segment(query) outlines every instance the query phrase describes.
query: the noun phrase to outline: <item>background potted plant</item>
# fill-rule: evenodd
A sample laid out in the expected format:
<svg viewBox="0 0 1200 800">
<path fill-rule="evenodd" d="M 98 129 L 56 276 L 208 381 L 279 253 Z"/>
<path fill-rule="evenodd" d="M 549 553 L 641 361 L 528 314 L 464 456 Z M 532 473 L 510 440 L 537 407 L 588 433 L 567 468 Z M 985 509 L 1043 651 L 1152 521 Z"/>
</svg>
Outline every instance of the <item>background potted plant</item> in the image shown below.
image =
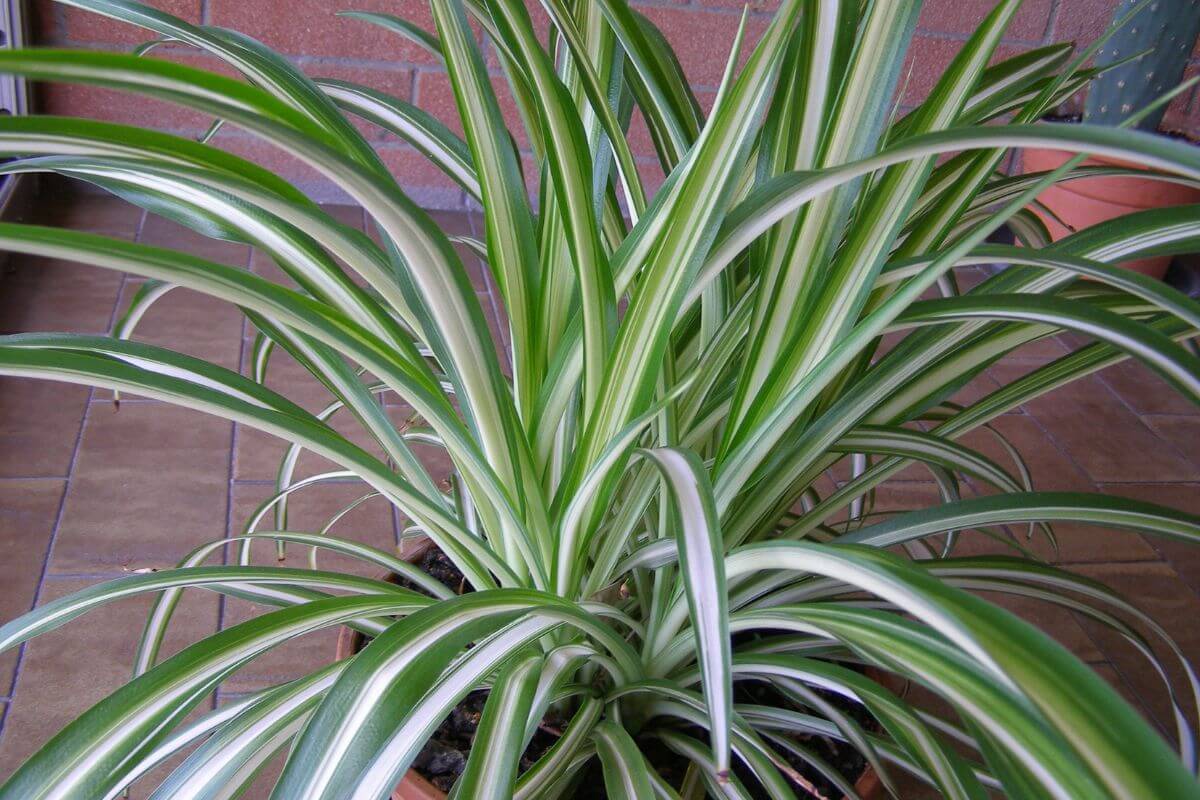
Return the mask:
<svg viewBox="0 0 1200 800">
<path fill-rule="evenodd" d="M 465 139 L 399 99 L 342 81 L 315 81 L 259 43 L 226 29 L 192 25 L 130 0 L 68 0 L 222 59 L 245 81 L 143 55 L 55 50 L 0 53 L 0 71 L 140 93 L 204 112 L 279 146 L 339 184 L 373 219 L 378 240 L 342 225 L 277 176 L 211 145 L 139 128 L 76 119 L 0 117 L 0 170 L 78 177 L 213 236 L 249 243 L 275 259 L 291 285 L 171 250 L 69 230 L 0 223 L 0 248 L 131 272 L 151 280 L 127 319 L 173 284 L 235 303 L 259 331 L 250 377 L 169 350 L 120 338 L 33 333 L 0 338 L 0 373 L 90 384 L 173 402 L 255 427 L 290 441 L 274 495 L 239 535 L 196 549 L 175 569 L 130 576 L 51 601 L 0 627 L 2 651 L 124 596 L 157 596 L 130 682 L 72 722 L 0 785 L 1 800 L 115 797 L 174 754 L 186 754 L 153 789 L 158 798 L 238 796 L 277 752 L 287 753 L 271 797 L 376 800 L 392 793 L 443 720 L 474 693 L 484 698 L 471 750 L 452 791 L 459 798 L 853 796 L 855 776 L 833 768 L 816 743 L 840 740 L 895 794 L 905 775 L 949 797 L 1195 797 L 1194 701 L 1167 681 L 1179 731 L 1173 748 L 1097 675 L 1054 640 L 975 592 L 1033 598 L 1086 616 L 1130 639 L 1159 671 L 1184 657 L 1156 623 L 1106 587 L 1036 560 L 1011 524 L 1048 538 L 1061 519 L 1197 541 L 1200 519 L 1165 507 L 1108 496 L 1035 491 L 1018 456 L 1006 466 L 960 440 L 1007 410 L 1125 358 L 1137 358 L 1200 402 L 1200 361 L 1180 345 L 1200 332 L 1200 306 L 1170 288 L 1109 263 L 1192 248 L 1200 233 L 1197 207 L 1156 210 L 1112 220 L 1038 250 L 984 244 L 1079 160 L 1033 178 L 997 172 L 1008 147 L 1048 146 L 1133 160 L 1197 185 L 1200 153 L 1176 141 L 1115 127 L 1030 125 L 1080 86 L 1089 54 L 1049 46 L 988 66 L 1019 1 L 997 2 L 916 111 L 893 121 L 891 98 L 920 4 L 785 0 L 756 46 L 744 46 L 742 23 L 714 109 L 705 118 L 659 32 L 623 0 L 546 4 L 554 41 L 544 46 L 519 0 L 431 0 L 436 32 L 381 14 L 356 15 L 418 42 L 447 63 Z M 440 583 L 399 556 L 321 531 L 287 530 L 286 497 L 336 476 L 386 497 L 463 575 L 459 585 Z M 448 236 L 409 198 L 349 119 L 361 116 L 414 143 L 481 203 L 487 241 Z M 363 648 L 304 677 L 191 716 L 216 685 L 258 656 L 301 635 L 346 624 L 366 637 Z M 157 651 L 181 591 L 216 591 L 277 607 L 162 659 Z M 1065 330 L 1081 331 L 1095 342 L 965 403 L 958 391 L 1006 352 Z M 492 41 L 534 151 L 541 203 L 535 214 L 472 24 Z M 484 255 L 508 310 L 511 378 L 505 373 L 456 244 Z M 261 385 L 274 347 L 288 351 L 337 397 L 316 415 Z M 869 511 L 873 490 L 914 462 L 937 477 L 941 502 L 884 518 Z M 403 577 L 408 585 L 313 567 L 256 566 L 254 544 L 337 552 Z M 634 105 L 649 124 L 668 181 L 649 198 L 624 138 Z M 999 260 L 1015 265 L 964 293 L 927 294 L 958 267 Z M 390 391 L 413 407 L 419 425 L 395 427 L 375 399 Z M 385 456 L 372 455 L 328 424 L 333 414 L 351 416 Z M 891 679 L 914 682 L 951 709 L 936 715 L 891 688 Z M 295 480 L 301 449 L 330 458 L 338 471 Z M 436 447 L 453 466 L 448 485 L 413 450 Z M 996 537 L 1003 556 L 963 555 L 964 538 Z M 520 759 L 540 732 L 550 737 L 527 766 Z M 849 462 L 851 470 L 832 488 L 820 476 Z M 960 475 L 989 488 L 964 497 Z M 232 544 L 235 564 L 206 564 Z"/>
<path fill-rule="evenodd" d="M 1195 0 L 1156 0 L 1151 3 L 1127 0 L 1117 5 L 1111 25 L 1115 32 L 1097 55 L 1096 64 L 1102 71 L 1088 87 L 1083 114 L 1083 122 L 1115 126 L 1124 123 L 1181 80 L 1200 29 L 1200 3 Z M 1119 159 L 1092 157 L 1085 161 L 1077 179 L 1058 183 L 1042 192 L 1034 208 L 1053 241 L 1098 223 L 1141 210 L 1200 202 L 1200 191 L 1190 185 L 1143 178 L 1130 173 L 1142 170 L 1139 164 Z M 1029 148 L 1022 155 L 1023 168 L 1028 174 L 1053 170 L 1070 158 L 1073 154 L 1046 148 Z M 1126 261 L 1125 267 L 1162 279 L 1173 257 L 1164 255 Z M 1158 132 L 1167 108 L 1162 106 L 1134 123 L 1139 130 Z"/>
</svg>

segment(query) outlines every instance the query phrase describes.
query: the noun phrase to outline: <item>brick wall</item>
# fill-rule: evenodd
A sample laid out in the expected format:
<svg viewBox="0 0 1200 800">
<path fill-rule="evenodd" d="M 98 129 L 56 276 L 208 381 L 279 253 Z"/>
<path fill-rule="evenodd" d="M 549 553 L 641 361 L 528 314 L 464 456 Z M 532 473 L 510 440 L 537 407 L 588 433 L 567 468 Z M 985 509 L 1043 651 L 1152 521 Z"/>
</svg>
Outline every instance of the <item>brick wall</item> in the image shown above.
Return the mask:
<svg viewBox="0 0 1200 800">
<path fill-rule="evenodd" d="M 427 0 L 144 0 L 188 20 L 237 29 L 289 56 L 310 75 L 353 80 L 415 102 L 458 130 L 448 78 L 442 69 L 418 48 L 373 26 L 334 16 L 341 7 L 397 13 L 432 29 Z M 740 0 L 633 0 L 664 32 L 675 47 L 702 104 L 710 104 L 743 4 Z M 903 105 L 911 105 L 925 94 L 994 0 L 926 0 L 910 54 L 911 70 L 904 84 Z M 209 124 L 204 117 L 158 102 L 96 89 L 47 85 L 39 94 L 39 108 L 48 113 L 77 115 L 156 127 L 184 135 L 199 135 Z M 1051 41 L 1089 42 L 1103 29 L 1117 0 L 1026 0 L 1001 48 L 1001 57 Z M 139 29 L 45 0 L 32 0 L 34 37 L 39 43 L 113 50 L 125 49 L 146 39 Z M 416 151 L 366 123 L 363 128 L 412 196 L 430 207 L 458 207 L 463 201 L 462 193 Z M 265 163 L 322 201 L 336 199 L 336 190 L 317 175 L 239 130 L 223 129 L 214 140 L 219 146 Z M 1200 91 L 1193 90 L 1174 102 L 1164 124 L 1200 139 Z M 630 140 L 652 183 L 657 177 L 649 135 L 636 121 Z M 751 36 L 759 35 L 768 22 L 773 0 L 754 0 L 749 25 Z M 216 66 L 211 60 L 184 50 L 162 49 L 157 54 L 208 68 Z M 521 129 L 509 99 L 502 94 L 501 99 L 519 137 Z M 1200 49 L 1193 53 L 1188 75 L 1200 73 Z M 547 24 L 537 1 L 526 0 L 541 25 Z"/>
</svg>

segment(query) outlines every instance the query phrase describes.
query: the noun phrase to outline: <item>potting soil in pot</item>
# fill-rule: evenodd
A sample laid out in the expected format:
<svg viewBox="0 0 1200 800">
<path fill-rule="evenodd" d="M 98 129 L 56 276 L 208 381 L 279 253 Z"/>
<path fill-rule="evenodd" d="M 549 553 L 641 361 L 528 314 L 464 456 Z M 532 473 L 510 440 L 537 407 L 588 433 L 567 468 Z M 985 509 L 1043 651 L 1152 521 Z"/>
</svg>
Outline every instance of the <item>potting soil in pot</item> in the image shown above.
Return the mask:
<svg viewBox="0 0 1200 800">
<path fill-rule="evenodd" d="M 448 792 L 464 769 L 487 697 L 487 691 L 474 691 L 464 698 L 429 739 L 412 764 L 412 768 L 439 789 Z M 865 771 L 867 762 L 856 749 L 843 743 L 816 736 L 792 737 L 798 745 L 822 760 L 851 784 Z M 688 762 L 651 737 L 640 737 L 639 745 L 662 777 L 677 788 L 686 773 Z M 463 575 L 439 549 L 432 547 L 424 554 L 417 566 L 459 595 L 472 589 Z M 548 714 L 520 759 L 520 771 L 528 770 L 556 741 L 565 721 Z M 792 767 L 821 797 L 836 800 L 843 795 L 826 776 L 799 758 L 784 751 L 784 756 Z M 790 707 L 789 703 L 767 683 L 738 683 L 735 702 Z M 598 760 L 593 760 L 582 773 L 572 796 L 578 800 L 605 800 L 604 780 Z M 870 732 L 879 731 L 875 720 L 862 706 L 836 694 L 818 691 L 819 695 Z M 752 798 L 770 800 L 750 774 L 735 761 L 734 771 Z M 681 731 L 704 742 L 708 741 L 707 731 L 686 725 Z M 398 585 L 420 591 L 415 586 L 401 579 Z M 805 786 L 803 795 L 812 796 Z"/>
</svg>

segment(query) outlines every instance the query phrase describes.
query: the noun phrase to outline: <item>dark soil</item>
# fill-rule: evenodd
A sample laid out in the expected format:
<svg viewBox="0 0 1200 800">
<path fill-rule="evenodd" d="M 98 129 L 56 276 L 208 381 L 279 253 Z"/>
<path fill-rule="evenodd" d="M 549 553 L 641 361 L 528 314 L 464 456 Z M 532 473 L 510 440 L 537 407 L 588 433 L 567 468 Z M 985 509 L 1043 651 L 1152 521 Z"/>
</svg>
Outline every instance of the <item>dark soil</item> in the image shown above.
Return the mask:
<svg viewBox="0 0 1200 800">
<path fill-rule="evenodd" d="M 1083 122 L 1083 117 L 1081 113 L 1075 113 L 1067 115 L 1060 114 L 1043 116 L 1043 121 L 1053 123 L 1076 124 Z M 1174 129 L 1161 129 L 1155 132 L 1169 139 L 1183 142 L 1189 144 L 1200 144 L 1187 133 Z"/>
<path fill-rule="evenodd" d="M 448 792 L 464 769 L 487 697 L 487 691 L 474 691 L 464 698 L 435 732 L 413 762 L 412 768 L 440 790 Z M 430 547 L 416 564 L 419 568 L 456 593 L 461 594 L 474 590 L 461 572 L 437 547 Z M 528 769 L 557 741 L 558 735 L 550 731 L 560 731 L 562 722 L 550 714 L 542 722 L 543 727 L 536 731 L 520 763 L 520 771 Z M 398 577 L 394 580 L 399 586 L 417 591 L 423 591 L 410 581 Z"/>
<path fill-rule="evenodd" d="M 423 571 L 459 595 L 473 590 L 461 571 L 436 547 L 430 547 L 423 555 L 420 561 L 415 564 Z M 395 582 L 401 587 L 424 593 L 422 589 L 415 584 L 403 578 L 397 578 Z"/>
<path fill-rule="evenodd" d="M 863 774 L 867 767 L 867 762 L 860 752 L 849 744 L 818 736 L 796 735 L 794 741 L 824 761 L 852 784 Z M 752 683 L 742 682 L 736 688 L 735 701 L 775 707 L 789 707 L 789 703 L 767 683 Z M 878 733 L 879 727 L 873 716 L 862 706 L 834 693 L 816 689 L 817 695 L 852 719 L 869 732 Z M 804 777 L 827 800 L 838 800 L 842 795 L 835 785 L 823 774 L 799 758 L 787 752 L 781 752 L 791 767 Z M 768 798 L 744 769 L 735 766 L 734 772 L 739 775 L 751 796 L 757 798 Z"/>
<path fill-rule="evenodd" d="M 433 734 L 411 766 L 440 790 L 448 792 L 464 769 L 487 697 L 483 690 L 468 695 Z M 798 736 L 797 742 L 823 759 L 852 783 L 864 772 L 867 763 L 854 747 L 820 737 Z M 652 737 L 639 737 L 639 746 L 662 777 L 677 788 L 683 780 L 689 763 Z M 436 548 L 430 548 L 416 565 L 459 595 L 472 590 L 460 571 Z M 556 741 L 565 721 L 548 714 L 520 759 L 520 771 L 528 770 Z M 577 800 L 606 800 L 603 776 L 598 759 L 593 759 L 581 774 L 571 796 Z M 735 700 L 761 705 L 788 706 L 788 702 L 766 683 L 739 683 Z M 792 768 L 812 784 L 822 797 L 837 800 L 841 795 L 828 779 L 800 759 L 784 754 Z M 875 721 L 862 707 L 834 694 L 820 692 L 821 696 L 870 731 L 878 731 Z M 734 771 L 752 798 L 769 798 L 745 768 L 735 765 Z M 708 733 L 701 728 L 684 728 L 680 731 L 707 743 Z M 416 589 L 410 582 L 398 579 L 398 585 Z M 809 796 L 808 792 L 798 788 L 797 797 Z"/>
</svg>

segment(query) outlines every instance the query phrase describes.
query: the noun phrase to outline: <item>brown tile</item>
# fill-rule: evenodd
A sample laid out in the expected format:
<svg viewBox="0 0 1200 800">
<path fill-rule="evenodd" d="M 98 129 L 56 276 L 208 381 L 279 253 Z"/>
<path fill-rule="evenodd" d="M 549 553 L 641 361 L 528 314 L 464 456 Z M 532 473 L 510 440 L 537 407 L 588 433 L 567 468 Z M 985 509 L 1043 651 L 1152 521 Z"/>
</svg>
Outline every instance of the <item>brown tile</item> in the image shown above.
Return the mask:
<svg viewBox="0 0 1200 800">
<path fill-rule="evenodd" d="M 285 763 L 288 752 L 288 748 L 283 748 L 283 752 L 279 752 L 266 763 L 254 777 L 249 786 L 238 796 L 239 800 L 270 800 L 275 784 L 279 777 Z"/>
<path fill-rule="evenodd" d="M 8 621 L 26 612 L 32 607 L 65 485 L 63 480 L 19 480 L 15 481 L 0 481 L 0 587 L 0 620 Z M 17 649 L 0 653 L 0 696 L 10 693 L 10 677 L 16 664 Z"/>
<path fill-rule="evenodd" d="M 0 741 L 0 775 L 8 775 L 62 727 L 129 680 L 133 656 L 153 596 L 147 595 L 102 606 L 54 631 L 28 642 L 13 700 Z M 217 597 L 213 593 L 193 591 L 185 595 L 164 641 L 163 658 L 216 631 Z M 95 581 L 73 580 L 49 580 L 42 601 L 54 599 L 85 588 Z M 147 792 L 135 796 L 146 797 Z"/>
<path fill-rule="evenodd" d="M 242 669 L 223 685 L 222 691 L 245 692 L 299 677 L 332 660 L 337 636 L 336 628 L 301 637 L 259 657 Z M 368 492 L 370 488 L 360 483 L 339 483 L 311 487 L 293 494 L 289 507 L 289 530 L 317 532 L 335 515 Z M 365 543 L 395 553 L 395 537 L 390 504 L 381 498 L 372 498 L 345 515 L 331 531 L 332 535 Z M 256 508 L 273 493 L 273 487 L 260 485 L 239 485 L 234 487 L 233 531 L 240 532 Z M 317 568 L 374 577 L 382 571 L 368 563 L 321 551 L 318 556 Z M 263 543 L 255 548 L 254 562 L 265 565 L 308 568 L 309 549 L 290 547 L 285 562 L 277 562 L 273 545 Z M 228 627 L 272 609 L 242 600 L 228 599 L 223 624 Z M 272 515 L 259 526 L 260 531 L 271 529 L 274 524 Z"/>
<path fill-rule="evenodd" d="M 940 503 L 940 496 L 934 483 L 926 481 L 899 481 L 891 480 L 876 488 L 873 500 L 864 505 L 865 524 L 869 525 L 898 514 L 930 507 Z M 834 523 L 844 523 L 847 517 L 848 508 L 833 517 Z"/>
<path fill-rule="evenodd" d="M 292 493 L 288 506 L 288 530 L 317 533 L 335 516 L 373 490 L 364 483 L 343 481 L 307 487 Z M 391 504 L 383 498 L 375 497 L 360 504 L 341 518 L 331 531 L 334 536 L 364 543 L 394 553 L 396 544 Z M 240 533 L 256 509 L 274 493 L 274 485 L 240 484 L 233 487 L 232 535 Z M 359 560 L 320 550 L 318 557 L 318 568 L 369 576 L 376 576 L 380 570 Z M 255 546 L 255 563 L 270 566 L 279 566 L 273 547 L 264 544 Z M 308 548 L 289 548 L 286 561 L 281 565 L 308 568 Z M 272 512 L 258 526 L 258 530 L 272 530 L 275 526 Z"/>
<path fill-rule="evenodd" d="M 44 179 L 38 202 L 32 217 L 36 224 L 80 230 L 132 239 L 136 233 L 143 214 L 142 210 L 134 205 L 81 184 L 61 179 Z"/>
<path fill-rule="evenodd" d="M 1074 461 L 1096 482 L 1188 481 L 1200 479 L 1200 470 L 1163 446 L 1159 438 L 1097 379 L 1089 377 L 1071 383 L 1028 403 L 1025 407 L 1062 446 Z M 991 370 L 1003 384 L 1006 366 L 998 365 Z"/>
<path fill-rule="evenodd" d="M 1040 629 L 1068 649 L 1081 660 L 1088 662 L 1102 660 L 1105 656 L 1096 646 L 1070 611 L 1054 604 L 1015 595 L 994 593 L 981 593 L 980 595 L 992 603 L 1007 610 Z"/>
<path fill-rule="evenodd" d="M 437 485 L 444 488 L 450 476 L 454 471 L 454 466 L 445 448 L 425 444 L 415 443 L 410 446 L 414 454 Z M 411 426 L 414 413 L 412 409 L 405 404 L 387 406 L 387 412 L 395 427 L 402 429 Z M 418 419 L 417 425 L 421 424 Z"/>
<path fill-rule="evenodd" d="M 363 230 L 364 222 L 364 215 L 361 207 L 355 205 L 343 204 L 325 204 L 321 206 L 323 211 L 343 224 L 360 231 Z"/>
<path fill-rule="evenodd" d="M 966 406 L 974 404 L 1001 387 L 986 370 L 974 378 L 947 399 L 951 402 Z"/>
<path fill-rule="evenodd" d="M 274 480 L 288 444 L 279 437 L 239 424 L 235 450 L 234 476 L 238 480 Z M 276 349 L 272 355 L 268 368 L 266 386 L 311 411 L 318 412 L 328 405 L 333 398 L 329 391 L 287 353 Z M 381 448 L 373 440 L 353 414 L 341 408 L 330 420 L 330 425 L 341 435 L 380 458 L 384 457 Z M 298 478 L 337 468 L 333 463 L 311 452 L 306 452 L 301 456 L 296 473 Z"/>
<path fill-rule="evenodd" d="M 1130 359 L 1109 367 L 1099 373 L 1099 377 L 1138 414 L 1165 414 L 1200 415 L 1200 407 L 1154 372 L 1137 361 Z"/>
<path fill-rule="evenodd" d="M 1058 337 L 1051 336 L 1042 338 L 1032 341 L 1017 348 L 1000 360 L 1002 364 L 1004 361 L 1030 362 L 1038 364 L 1046 363 L 1066 355 L 1070 351 Z"/>
<path fill-rule="evenodd" d="M 102 334 L 108 333 L 116 299 L 122 282 L 121 273 L 66 261 L 31 257 L 14 257 L 5 269 L 3 298 L 0 302 L 0 333 L 39 332 L 64 332 Z"/>
<path fill-rule="evenodd" d="M 124 403 L 118 412 L 109 404 L 94 404 L 90 411 L 51 564 L 54 572 L 113 571 L 127 568 L 164 567 L 175 563 L 196 545 L 224 536 L 231 423 L 197 412 L 156 402 Z"/>
<path fill-rule="evenodd" d="M 1052 441 L 1033 417 L 1025 415 L 1005 415 L 993 421 L 992 427 L 1020 453 L 1031 476 L 1035 491 L 1063 491 L 1093 493 L 1098 491 L 1095 485 Z M 1043 534 L 1036 533 L 1031 541 L 1024 542 L 1036 553 L 1049 561 L 1080 562 L 1115 560 L 1153 560 L 1159 556 L 1140 535 L 1128 531 L 1107 529 L 1097 526 L 1060 522 L 1052 525 L 1059 547 L 1057 557 Z M 995 436 L 983 429 L 978 429 L 963 436 L 959 441 L 987 455 L 1015 476 L 1019 474 L 1016 466 Z M 960 553 L 997 552 L 1002 545 L 978 536 L 963 539 Z M 976 480 L 973 485 L 984 495 L 995 492 Z M 1024 539 L 1027 526 L 1009 526 Z"/>
<path fill-rule="evenodd" d="M 1135 691 L 1120 673 L 1108 662 L 1091 663 L 1089 666 L 1113 688 L 1152 725 L 1161 732 L 1161 728 Z"/>
<path fill-rule="evenodd" d="M 277 477 L 280 464 L 289 447 L 289 443 L 271 434 L 239 424 L 236 440 L 234 473 L 237 480 L 274 481 Z M 330 421 L 331 427 L 342 436 L 380 459 L 384 458 L 383 450 L 353 415 L 340 409 Z M 295 479 L 308 477 L 320 473 L 344 468 L 315 453 L 306 450 L 300 455 L 294 474 Z"/>
<path fill-rule="evenodd" d="M 156 301 L 137 324 L 133 339 L 183 353 L 235 371 L 239 368 L 243 316 L 235 305 L 185 288 L 175 288 Z M 124 314 L 137 291 L 139 282 L 128 282 L 122 294 L 119 313 Z"/>
<path fill-rule="evenodd" d="M 1192 415 L 1187 416 L 1169 415 L 1146 415 L 1142 418 L 1162 439 L 1165 443 L 1200 468 L 1200 416 Z"/>
<path fill-rule="evenodd" d="M 1167 564 L 1159 562 L 1130 564 L 1119 563 L 1080 565 L 1073 570 L 1107 585 L 1163 626 L 1180 647 L 1185 657 L 1194 665 L 1200 657 L 1200 628 L 1194 623 L 1200 616 L 1200 599 Z M 1081 624 L 1164 730 L 1171 720 L 1169 703 L 1159 675 L 1142 656 L 1119 634 L 1107 626 L 1081 617 Z M 1183 671 L 1156 638 L 1151 643 L 1177 688 L 1185 687 Z"/>
<path fill-rule="evenodd" d="M 333 400 L 333 396 L 327 388 L 283 348 L 276 346 L 271 352 L 267 365 L 264 385 L 295 403 L 314 413 L 319 412 Z M 257 331 L 251 326 L 247 326 L 247 344 L 243 371 L 248 377 L 252 376 L 253 342 Z"/>
<path fill-rule="evenodd" d="M 65 477 L 69 469 L 84 412 L 90 393 L 89 387 L 39 379 L 3 377 L 0 381 L 0 477 Z"/>
<path fill-rule="evenodd" d="M 1200 483 L 1159 484 L 1120 484 L 1102 485 L 1100 490 L 1114 495 L 1127 497 L 1164 506 L 1200 516 Z M 1193 543 L 1146 533 L 1145 538 L 1171 565 L 1185 582 L 1195 591 L 1200 592 L 1200 547 Z"/>
<path fill-rule="evenodd" d="M 225 241 L 205 236 L 186 227 L 160 216 L 149 214 L 144 223 L 139 241 L 158 246 L 183 251 L 199 257 L 233 266 L 245 266 L 248 262 L 250 250 L 248 245 Z"/>
</svg>

